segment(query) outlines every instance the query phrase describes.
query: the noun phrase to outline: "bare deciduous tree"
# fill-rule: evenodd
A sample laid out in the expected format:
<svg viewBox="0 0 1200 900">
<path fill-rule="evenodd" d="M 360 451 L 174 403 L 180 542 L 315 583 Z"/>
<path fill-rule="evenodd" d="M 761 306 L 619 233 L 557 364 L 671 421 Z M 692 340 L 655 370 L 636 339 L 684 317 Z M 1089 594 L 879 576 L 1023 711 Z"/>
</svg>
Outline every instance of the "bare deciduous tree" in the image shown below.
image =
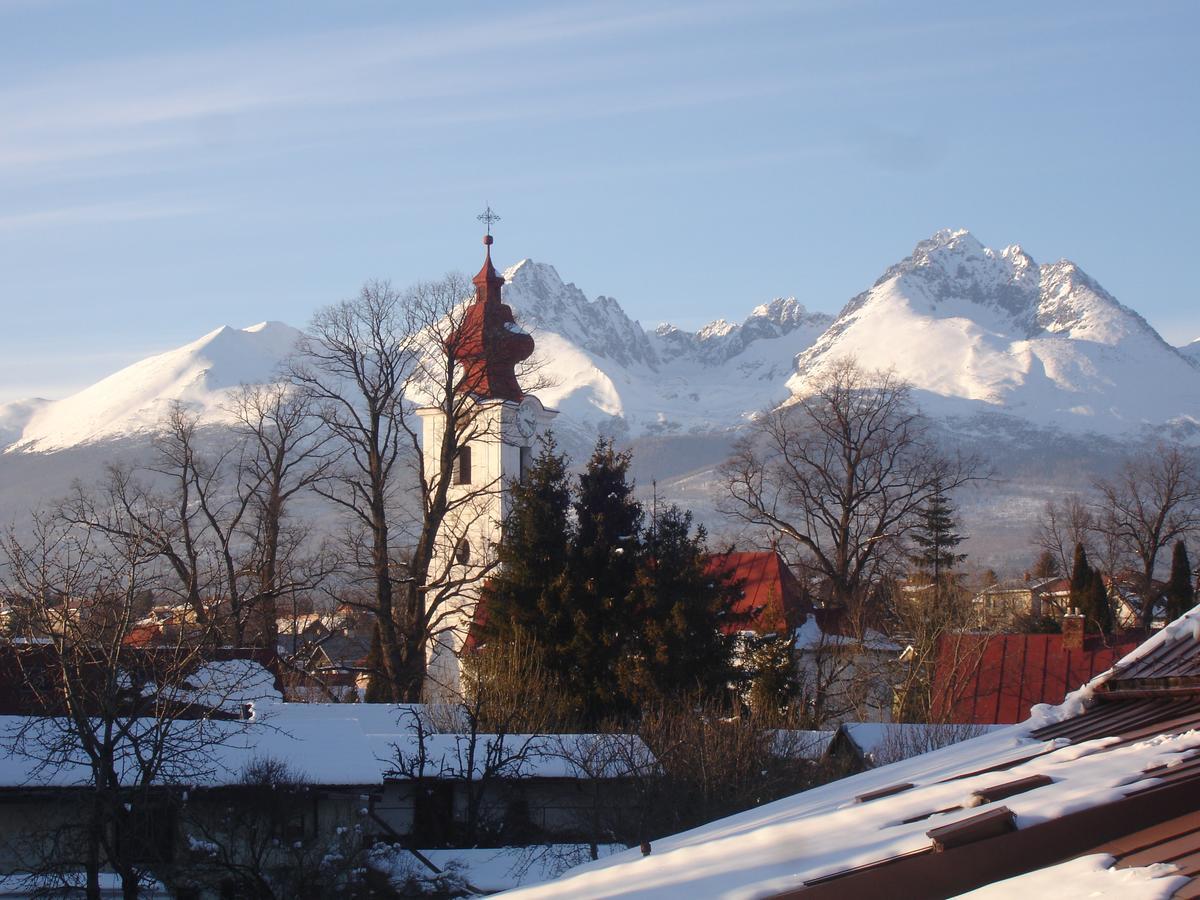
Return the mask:
<svg viewBox="0 0 1200 900">
<path fill-rule="evenodd" d="M 80 791 L 70 815 L 46 825 L 54 834 L 41 869 L 47 873 L 77 863 L 86 873 L 88 898 L 100 898 L 99 870 L 107 864 L 121 879 L 125 897 L 136 897 L 144 875 L 170 855 L 161 842 L 170 838 L 169 817 L 174 799 L 170 787 L 202 780 L 213 772 L 213 750 L 237 733 L 235 712 L 221 707 L 239 687 L 233 677 L 216 690 L 198 690 L 196 672 L 204 658 L 205 634 L 179 632 L 176 642 L 144 651 L 132 639 L 142 595 L 163 578 L 157 536 L 136 531 L 110 532 L 53 516 L 36 518 L 28 539 L 10 533 L 3 541 L 4 590 L 22 609 L 23 641 L 9 648 L 19 666 L 31 714 L 14 720 L 5 749 L 29 762 L 32 783 L 76 785 Z"/>
<path fill-rule="evenodd" d="M 893 687 L 893 719 L 902 722 L 944 724 L 953 718 L 959 697 L 956 693 L 976 677 L 985 655 L 986 643 L 977 639 L 981 631 L 978 612 L 974 607 L 973 592 L 959 582 L 939 585 L 911 585 L 894 589 L 889 612 L 893 631 L 903 643 L 904 650 L 890 670 Z M 937 677 L 939 667 L 943 670 L 941 679 Z"/>
<path fill-rule="evenodd" d="M 1048 500 L 1045 504 L 1038 521 L 1034 536 L 1034 545 L 1051 556 L 1057 565 L 1058 572 L 1063 576 L 1070 575 L 1075 545 L 1082 544 L 1090 555 L 1095 556 L 1093 544 L 1094 515 L 1085 498 L 1076 493 L 1071 493 L 1060 498 Z"/>
<path fill-rule="evenodd" d="M 1095 529 L 1118 546 L 1140 566 L 1141 616 L 1143 627 L 1149 627 L 1153 619 L 1155 594 L 1153 579 L 1160 552 L 1175 541 L 1188 536 L 1200 527 L 1200 464 L 1196 452 L 1176 444 L 1161 444 L 1152 450 L 1139 453 L 1128 459 L 1113 478 L 1096 480 L 1095 488 L 1099 498 Z"/>
<path fill-rule="evenodd" d="M 873 584 L 893 563 L 921 508 L 938 488 L 946 493 L 979 476 L 975 459 L 946 457 L 933 446 L 923 421 L 912 405 L 909 387 L 890 373 L 866 373 L 850 359 L 835 364 L 811 386 L 812 390 L 790 404 L 762 414 L 750 435 L 740 440 L 721 470 L 729 494 L 723 508 L 728 514 L 798 547 L 804 565 L 824 580 L 832 604 L 846 606 L 862 602 Z"/>
<path fill-rule="evenodd" d="M 330 436 L 312 410 L 309 396 L 284 384 L 243 385 L 233 398 L 232 408 L 243 444 L 238 465 L 238 495 L 250 500 L 249 546 L 251 552 L 248 563 L 254 591 L 248 616 L 249 630 L 256 643 L 272 648 L 277 644 L 278 600 L 291 597 L 294 609 L 297 596 L 315 588 L 336 564 L 326 553 L 302 554 L 306 531 L 288 520 L 289 505 L 298 494 L 323 481 L 337 461 Z"/>
<path fill-rule="evenodd" d="M 129 468 L 111 467 L 106 481 L 97 492 L 77 483 L 62 512 L 67 521 L 102 532 L 115 541 L 139 539 L 173 578 L 158 579 L 157 589 L 177 596 L 200 628 L 214 641 L 245 645 L 248 637 L 259 645 L 275 647 L 275 598 L 313 589 L 328 575 L 332 563 L 321 553 L 301 556 L 304 532 L 285 520 L 286 505 L 292 496 L 321 476 L 329 463 L 324 448 L 326 441 L 308 417 L 301 399 L 292 397 L 284 388 L 245 388 L 238 398 L 237 410 L 241 423 L 232 442 L 203 437 L 199 417 L 178 403 L 172 406 L 154 443 L 154 453 L 143 474 Z"/>
</svg>

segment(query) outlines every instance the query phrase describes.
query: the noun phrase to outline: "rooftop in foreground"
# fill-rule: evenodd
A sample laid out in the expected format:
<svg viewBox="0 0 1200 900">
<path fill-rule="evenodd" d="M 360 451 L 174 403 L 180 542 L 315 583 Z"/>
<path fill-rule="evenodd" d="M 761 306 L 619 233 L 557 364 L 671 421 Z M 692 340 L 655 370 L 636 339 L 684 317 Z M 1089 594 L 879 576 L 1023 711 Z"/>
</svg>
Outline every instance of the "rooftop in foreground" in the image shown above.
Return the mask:
<svg viewBox="0 0 1200 900">
<path fill-rule="evenodd" d="M 1200 796 L 1200 688 L 1192 671 L 1200 671 L 1200 606 L 1152 638 L 1056 706 L 1036 706 L 1027 720 L 960 744 L 867 772 L 653 843 L 652 852 L 645 858 L 636 850 L 582 866 L 551 882 L 518 891 L 513 897 L 793 897 L 797 898 L 948 897 L 993 884 L 994 896 L 1076 896 L 1070 885 L 1125 897 L 1197 896 L 1200 892 L 1200 832 L 1194 819 Z"/>
</svg>

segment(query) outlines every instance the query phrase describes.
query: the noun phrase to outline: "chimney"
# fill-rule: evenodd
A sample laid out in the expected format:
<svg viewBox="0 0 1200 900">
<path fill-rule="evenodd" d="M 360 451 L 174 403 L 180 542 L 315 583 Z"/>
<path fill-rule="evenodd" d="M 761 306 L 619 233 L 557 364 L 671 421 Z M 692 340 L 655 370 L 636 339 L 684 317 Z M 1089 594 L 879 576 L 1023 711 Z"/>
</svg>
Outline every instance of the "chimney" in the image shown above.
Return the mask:
<svg viewBox="0 0 1200 900">
<path fill-rule="evenodd" d="M 1085 628 L 1085 618 L 1082 614 L 1070 613 L 1063 616 L 1062 623 L 1063 649 L 1069 652 L 1081 652 L 1083 647 Z"/>
</svg>

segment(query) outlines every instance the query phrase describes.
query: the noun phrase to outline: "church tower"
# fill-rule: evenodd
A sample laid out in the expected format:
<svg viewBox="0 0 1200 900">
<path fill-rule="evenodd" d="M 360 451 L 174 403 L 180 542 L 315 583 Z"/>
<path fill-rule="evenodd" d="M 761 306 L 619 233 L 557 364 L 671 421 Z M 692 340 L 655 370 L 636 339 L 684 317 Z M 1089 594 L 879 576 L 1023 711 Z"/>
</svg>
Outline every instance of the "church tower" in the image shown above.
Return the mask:
<svg viewBox="0 0 1200 900">
<path fill-rule="evenodd" d="M 498 218 L 489 209 L 480 218 L 488 224 L 483 267 L 473 279 L 474 299 L 467 307 L 447 344 L 461 371 L 456 387 L 460 397 L 460 444 L 449 489 L 450 508 L 442 527 L 430 571 L 449 593 L 442 607 L 444 611 L 427 648 L 427 693 L 436 697 L 459 690 L 459 659 L 485 575 L 494 562 L 502 527 L 510 508 L 510 486 L 533 461 L 535 441 L 558 412 L 544 407 L 535 396 L 523 393 L 516 374 L 516 366 L 533 355 L 534 339 L 517 325 L 510 307 L 501 301 L 504 281 L 492 265 L 490 224 Z M 446 426 L 446 413 L 439 407 L 420 408 L 425 472 L 440 471 L 439 449 Z"/>
</svg>

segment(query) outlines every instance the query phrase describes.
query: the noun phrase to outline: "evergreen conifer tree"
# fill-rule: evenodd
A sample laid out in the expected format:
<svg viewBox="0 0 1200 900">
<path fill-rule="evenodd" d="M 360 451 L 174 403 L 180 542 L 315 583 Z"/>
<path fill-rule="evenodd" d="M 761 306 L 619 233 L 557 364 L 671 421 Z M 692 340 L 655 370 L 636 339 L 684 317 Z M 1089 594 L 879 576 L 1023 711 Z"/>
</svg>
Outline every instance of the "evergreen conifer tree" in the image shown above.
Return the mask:
<svg viewBox="0 0 1200 900">
<path fill-rule="evenodd" d="M 1088 563 L 1085 549 L 1082 543 L 1077 543 L 1074 551 L 1073 564 L 1070 579 L 1069 597 L 1071 606 L 1077 610 L 1081 610 L 1081 605 L 1084 600 L 1084 595 L 1088 589 L 1091 578 L 1091 569 Z"/>
<path fill-rule="evenodd" d="M 704 528 L 692 529 L 692 515 L 673 505 L 663 510 L 654 510 L 626 608 L 626 629 L 631 630 L 632 644 L 622 655 L 620 670 L 623 693 L 635 704 L 651 699 L 680 697 L 686 694 L 716 697 L 726 688 L 734 674 L 731 661 L 734 638 L 722 632 L 720 624 L 730 616 L 740 593 L 729 577 L 711 572 Z"/>
<path fill-rule="evenodd" d="M 1094 569 L 1089 587 L 1087 608 L 1083 611 L 1089 622 L 1094 623 L 1095 629 L 1102 633 L 1107 634 L 1113 632 L 1114 622 L 1112 608 L 1109 597 L 1108 589 L 1101 572 Z"/>
<path fill-rule="evenodd" d="M 1037 578 L 1053 578 L 1059 575 L 1059 565 L 1057 559 L 1054 554 L 1047 550 L 1043 550 L 1036 559 L 1031 570 L 1031 574 Z"/>
<path fill-rule="evenodd" d="M 911 535 L 916 549 L 908 558 L 918 572 L 930 578 L 933 584 L 939 585 L 967 556 L 954 551 L 965 538 L 956 531 L 957 525 L 952 504 L 939 483 L 920 511 L 918 526 Z"/>
<path fill-rule="evenodd" d="M 568 554 L 574 530 L 570 515 L 571 489 L 567 457 L 559 452 L 554 438 L 549 433 L 541 439 L 540 451 L 522 481 L 510 485 L 512 504 L 497 553 L 500 566 L 482 593 L 487 618 L 483 626 L 484 642 L 522 640 L 531 643 L 541 663 L 561 670 L 563 664 L 553 665 L 552 660 L 564 653 L 573 625 L 566 599 L 563 595 Z"/>
<path fill-rule="evenodd" d="M 1184 614 L 1195 605 L 1195 589 L 1193 585 L 1191 567 L 1185 543 L 1179 539 L 1173 549 L 1171 571 L 1166 589 L 1167 607 L 1167 619 L 1173 620 Z"/>
<path fill-rule="evenodd" d="M 618 677 L 618 669 L 624 649 L 637 627 L 627 602 L 641 561 L 643 512 L 628 479 L 630 453 L 615 451 L 611 440 L 599 440 L 584 472 L 579 477 L 575 503 L 576 532 L 568 556 L 566 586 L 573 628 L 562 663 L 570 667 L 563 675 L 564 687 L 581 701 L 581 713 L 590 722 L 627 712 Z"/>
<path fill-rule="evenodd" d="M 1113 625 L 1113 617 L 1107 589 L 1101 573 L 1090 566 L 1082 543 L 1076 543 L 1070 585 L 1070 602 L 1072 607 L 1085 617 L 1089 629 L 1106 633 L 1111 632 Z"/>
</svg>

